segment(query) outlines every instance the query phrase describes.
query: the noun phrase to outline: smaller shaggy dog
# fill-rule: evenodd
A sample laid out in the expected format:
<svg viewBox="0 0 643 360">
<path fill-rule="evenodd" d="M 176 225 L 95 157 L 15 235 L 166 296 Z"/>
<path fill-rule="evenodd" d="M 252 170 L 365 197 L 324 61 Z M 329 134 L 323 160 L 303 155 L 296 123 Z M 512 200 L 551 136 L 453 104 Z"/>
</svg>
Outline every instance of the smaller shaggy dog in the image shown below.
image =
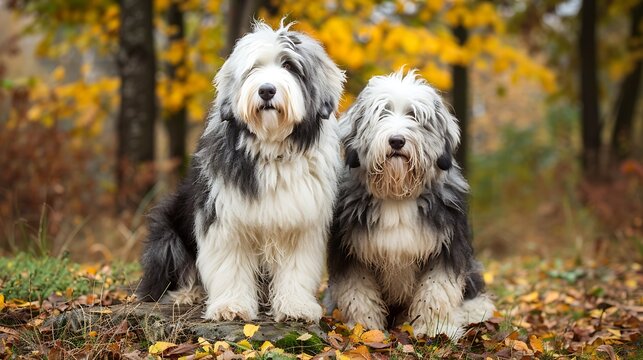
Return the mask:
<svg viewBox="0 0 643 360">
<path fill-rule="evenodd" d="M 318 42 L 283 25 L 275 30 L 260 21 L 251 33 L 241 38 L 215 78 L 217 95 L 193 159 L 189 175 L 175 194 L 153 212 L 150 223 L 150 233 L 142 259 L 144 275 L 137 293 L 142 300 L 157 301 L 167 294 L 170 301 L 189 304 L 197 300 L 201 285 L 208 294 L 204 318 L 213 320 L 252 319 L 257 317 L 261 304 L 265 306 L 277 321 L 288 319 L 318 320 L 323 313 L 316 297 L 324 267 L 328 233 L 341 165 L 337 122 L 334 116 L 343 87 L 344 75 L 331 60 Z"/>
<path fill-rule="evenodd" d="M 469 233 L 466 201 L 468 186 L 452 156 L 459 142 L 459 130 L 456 120 L 448 111 L 436 91 L 412 71 L 405 74 L 400 71 L 390 75 L 373 77 L 349 110 L 340 120 L 347 165 L 340 181 L 339 198 L 334 215 L 329 252 L 329 285 L 330 305 L 339 309 L 348 323 L 360 323 L 369 328 L 381 329 L 407 322 L 411 323 L 417 333 L 432 336 L 441 333 L 457 340 L 463 333 L 464 325 L 485 320 L 493 314 L 494 306 L 483 292 L 484 284 L 479 263 L 475 261 Z"/>
</svg>

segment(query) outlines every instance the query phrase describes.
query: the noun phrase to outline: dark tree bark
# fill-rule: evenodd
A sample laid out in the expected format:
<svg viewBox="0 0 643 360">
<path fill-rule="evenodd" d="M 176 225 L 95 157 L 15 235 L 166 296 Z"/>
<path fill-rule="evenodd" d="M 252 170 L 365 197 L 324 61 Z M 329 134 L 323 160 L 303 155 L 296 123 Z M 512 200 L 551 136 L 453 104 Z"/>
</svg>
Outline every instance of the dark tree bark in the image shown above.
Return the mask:
<svg viewBox="0 0 643 360">
<path fill-rule="evenodd" d="M 184 176 L 187 168 L 186 142 L 187 138 L 187 113 L 185 105 L 176 111 L 166 113 L 165 123 L 169 138 L 169 155 L 171 159 L 179 162 L 176 173 L 180 177 Z M 168 36 L 169 45 L 175 42 L 181 42 L 185 41 L 185 35 L 184 14 L 177 2 L 172 2 L 167 13 L 167 21 L 169 26 L 176 30 Z M 184 81 L 185 77 L 179 74 L 177 70 L 181 67 L 185 65 L 185 59 L 182 59 L 178 64 L 167 63 L 166 70 L 168 78 L 172 81 Z"/>
<path fill-rule="evenodd" d="M 452 73 L 453 89 L 452 93 L 453 103 L 453 111 L 459 122 L 461 130 L 461 140 L 460 145 L 455 156 L 456 160 L 461 167 L 464 175 L 468 170 L 468 163 L 467 165 L 469 146 L 468 141 L 469 133 L 468 129 L 469 125 L 469 101 L 468 96 L 469 88 L 468 67 L 463 65 L 454 65 L 452 68 Z M 463 45 L 467 40 L 468 36 L 468 31 L 464 26 L 460 25 L 453 29 L 453 34 L 457 37 L 459 45 Z"/>
<path fill-rule="evenodd" d="M 635 64 L 634 68 L 623 80 L 617 100 L 616 109 L 616 119 L 611 140 L 611 149 L 610 154 L 612 159 L 619 162 L 627 158 L 631 155 L 633 144 L 633 124 L 636 112 L 636 107 L 639 96 L 643 62 L 639 56 Z M 628 42 L 640 41 L 641 35 L 641 23 L 643 20 L 643 2 L 639 2 L 632 11 L 631 16 L 630 39 L 629 37 Z"/>
<path fill-rule="evenodd" d="M 153 9 L 152 0 L 121 0 L 121 25 L 119 35 L 119 45 L 118 62 L 121 81 L 120 93 L 121 97 L 120 111 L 117 123 L 117 166 L 118 204 L 121 209 L 137 205 L 151 187 L 154 180 L 154 176 L 141 176 L 139 172 L 141 164 L 152 164 L 154 158 L 156 106 L 155 99 L 155 83 L 156 64 L 153 39 Z M 153 171 L 150 165 L 146 171 Z M 137 188 L 132 194 L 132 187 Z"/>
<path fill-rule="evenodd" d="M 279 6 L 274 4 L 269 0 L 230 0 L 229 5 L 228 22 L 225 51 L 223 55 L 228 56 L 232 50 L 237 40 L 238 39 L 251 30 L 251 26 L 253 18 L 257 18 L 259 10 L 263 9 L 267 10 L 270 16 L 274 16 L 279 13 Z"/>
<path fill-rule="evenodd" d="M 236 42 L 236 40 L 251 30 L 251 22 L 257 11 L 262 0 L 231 0 L 229 3 L 228 23 L 226 41 L 226 46 L 224 55 L 226 56 L 230 54 Z"/>
<path fill-rule="evenodd" d="M 596 32 L 597 13 L 595 0 L 583 0 L 581 10 L 581 25 L 579 41 L 580 58 L 581 62 L 580 80 L 582 132 L 582 150 L 581 161 L 585 179 L 590 181 L 597 180 L 600 176 L 600 168 L 601 137 L 602 125 L 600 119 L 597 72 L 597 55 Z"/>
</svg>

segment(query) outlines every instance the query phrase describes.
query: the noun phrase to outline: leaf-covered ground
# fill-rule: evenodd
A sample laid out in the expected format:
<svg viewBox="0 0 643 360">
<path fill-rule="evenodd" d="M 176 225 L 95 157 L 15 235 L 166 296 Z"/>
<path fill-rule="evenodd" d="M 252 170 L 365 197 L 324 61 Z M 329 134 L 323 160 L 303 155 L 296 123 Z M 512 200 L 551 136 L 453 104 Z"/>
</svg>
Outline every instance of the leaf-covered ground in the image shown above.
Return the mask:
<svg viewBox="0 0 643 360">
<path fill-rule="evenodd" d="M 327 332 L 321 341 L 315 334 L 288 334 L 273 343 L 253 340 L 258 329 L 254 323 L 244 326 L 245 339 L 237 342 L 226 342 L 221 339 L 183 338 L 153 339 L 142 325 L 127 320 L 109 324 L 96 324 L 80 332 L 52 332 L 50 318 L 75 308 L 110 309 L 101 307 L 133 301 L 127 284 L 138 276 L 131 266 L 114 264 L 110 266 L 81 266 L 65 260 L 41 259 L 21 255 L 16 258 L 0 260 L 0 358 L 40 358 L 57 359 L 80 358 L 133 359 L 159 358 L 208 359 L 236 359 L 251 358 L 266 359 L 299 358 L 375 359 L 402 358 L 512 358 L 596 358 L 615 359 L 643 358 L 641 334 L 643 327 L 643 270 L 640 263 L 581 263 L 564 260 L 547 260 L 525 257 L 488 262 L 485 276 L 490 292 L 495 295 L 498 312 L 488 322 L 472 325 L 459 344 L 452 344 L 444 337 L 416 339 L 408 326 L 386 332 L 347 327 L 330 317 L 322 319 L 320 326 Z"/>
</svg>

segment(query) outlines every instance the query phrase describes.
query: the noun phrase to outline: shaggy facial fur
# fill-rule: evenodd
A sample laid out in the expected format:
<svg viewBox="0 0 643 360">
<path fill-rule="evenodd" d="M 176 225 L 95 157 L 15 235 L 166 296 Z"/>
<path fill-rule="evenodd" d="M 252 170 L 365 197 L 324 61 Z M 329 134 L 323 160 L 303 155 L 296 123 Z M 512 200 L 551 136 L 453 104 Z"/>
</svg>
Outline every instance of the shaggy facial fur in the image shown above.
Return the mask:
<svg viewBox="0 0 643 360">
<path fill-rule="evenodd" d="M 315 321 L 321 316 L 321 308 L 315 297 L 323 270 L 328 232 L 336 193 L 338 172 L 341 166 L 335 111 L 342 91 L 344 76 L 318 43 L 306 35 L 289 30 L 289 24 L 274 30 L 260 21 L 251 33 L 241 38 L 215 78 L 217 96 L 193 159 L 189 176 L 174 195 L 152 212 L 149 237 L 142 259 L 144 275 L 138 290 L 139 298 L 158 301 L 166 293 L 171 301 L 188 304 L 197 300 L 198 290 L 202 285 L 207 295 L 207 305 L 204 317 L 211 320 L 254 319 L 264 304 L 278 322 L 288 318 Z"/>
<path fill-rule="evenodd" d="M 342 175 L 329 246 L 329 308 L 337 307 L 349 323 L 360 323 L 368 327 L 381 329 L 410 321 L 418 334 L 436 335 L 443 332 L 454 340 L 460 337 L 466 324 L 483 320 L 492 315 L 494 307 L 488 297 L 482 293 L 484 285 L 480 272 L 480 265 L 474 260 L 467 219 L 466 197 L 468 186 L 451 156 L 459 142 L 459 130 L 456 120 L 448 111 L 436 91 L 412 71 L 405 74 L 401 70 L 388 76 L 378 76 L 371 79 L 354 104 L 340 121 L 347 165 Z"/>
</svg>

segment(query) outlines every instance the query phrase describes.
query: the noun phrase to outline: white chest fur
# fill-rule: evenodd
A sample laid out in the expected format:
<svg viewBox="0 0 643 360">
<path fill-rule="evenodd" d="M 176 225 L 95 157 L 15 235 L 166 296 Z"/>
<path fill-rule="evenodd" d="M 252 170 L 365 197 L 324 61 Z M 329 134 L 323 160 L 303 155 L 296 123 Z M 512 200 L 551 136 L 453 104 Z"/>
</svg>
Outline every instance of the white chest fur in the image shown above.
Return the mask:
<svg viewBox="0 0 643 360">
<path fill-rule="evenodd" d="M 352 242 L 353 250 L 359 259 L 373 267 L 378 274 L 377 281 L 381 288 L 384 299 L 388 304 L 404 304 L 410 300 L 415 289 L 417 272 L 421 261 L 427 259 L 439 250 L 443 240 L 439 233 L 426 224 L 420 216 L 415 198 L 407 200 L 393 200 L 381 201 L 371 212 L 370 224 L 374 224 L 368 231 L 362 231 L 354 235 Z"/>
<path fill-rule="evenodd" d="M 335 130 L 327 126 L 322 130 L 319 146 L 310 149 L 304 153 L 294 153 L 272 158 L 259 158 L 255 166 L 255 174 L 258 186 L 258 197 L 252 198 L 244 195 L 234 188 L 226 187 L 217 193 L 216 208 L 218 221 L 226 222 L 237 227 L 244 226 L 249 231 L 282 234 L 286 231 L 296 231 L 328 223 L 332 214 L 332 208 L 336 192 L 337 168 L 340 161 L 338 145 Z"/>
<path fill-rule="evenodd" d="M 407 200 L 390 200 L 382 201 L 372 210 L 370 222 L 375 224 L 367 232 L 360 232 L 352 242 L 353 250 L 361 260 L 374 266 L 393 270 L 397 268 L 405 268 L 422 260 L 439 250 L 442 240 L 437 232 L 425 224 L 420 215 L 415 199 Z"/>
</svg>

